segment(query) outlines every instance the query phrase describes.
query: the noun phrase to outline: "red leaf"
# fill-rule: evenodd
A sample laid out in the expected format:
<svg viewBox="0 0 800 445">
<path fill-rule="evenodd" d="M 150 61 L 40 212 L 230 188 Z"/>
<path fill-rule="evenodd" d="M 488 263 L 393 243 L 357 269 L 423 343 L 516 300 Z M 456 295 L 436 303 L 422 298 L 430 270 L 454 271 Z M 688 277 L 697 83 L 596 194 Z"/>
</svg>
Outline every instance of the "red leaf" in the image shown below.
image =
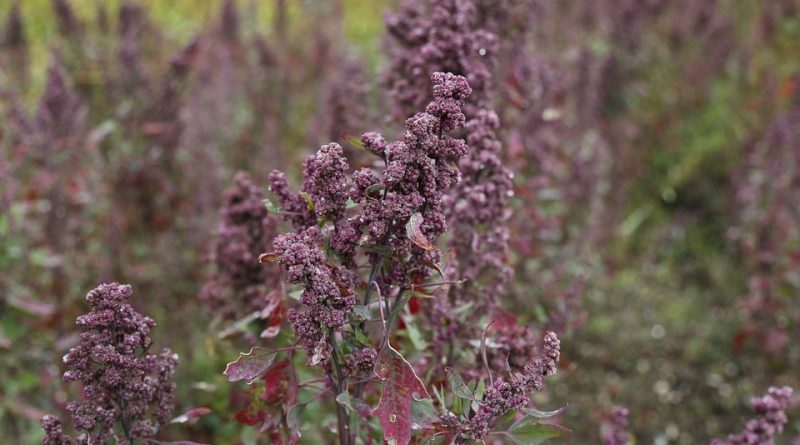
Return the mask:
<svg viewBox="0 0 800 445">
<path fill-rule="evenodd" d="M 252 426 L 262 422 L 266 419 L 266 412 L 262 410 L 255 411 L 252 405 L 249 405 L 239 412 L 235 414 L 234 419 L 236 422 L 250 426 Z"/>
<path fill-rule="evenodd" d="M 276 289 L 267 296 L 267 303 L 260 315 L 260 319 L 269 319 L 267 327 L 260 335 L 261 338 L 273 338 L 279 334 L 283 323 L 286 311 L 286 307 L 283 303 L 283 293 L 278 289 Z"/>
<path fill-rule="evenodd" d="M 406 234 L 410 241 L 419 247 L 425 250 L 432 250 L 434 246 L 432 244 L 421 231 L 421 225 L 424 219 L 421 213 L 413 213 L 406 224 Z"/>
<path fill-rule="evenodd" d="M 420 310 L 420 305 L 419 300 L 415 297 L 411 297 L 409 300 L 408 304 L 409 310 L 411 314 L 417 314 Z"/>
<path fill-rule="evenodd" d="M 243 380 L 252 381 L 264 374 L 272 364 L 275 358 L 276 353 L 263 348 L 254 347 L 247 353 L 241 353 L 237 360 L 228 364 L 223 374 L 227 376 L 229 382 L 235 382 Z"/>
<path fill-rule="evenodd" d="M 270 317 L 274 313 L 283 306 L 282 303 L 283 302 L 282 293 L 280 288 L 277 288 L 272 291 L 266 296 L 266 303 L 265 307 L 261 310 L 260 317 L 262 319 L 266 319 Z"/>
<path fill-rule="evenodd" d="M 379 375 L 383 380 L 383 390 L 380 401 L 374 412 L 379 418 L 383 431 L 384 442 L 393 445 L 406 445 L 410 442 L 412 421 L 411 406 L 414 396 L 420 399 L 430 397 L 423 384 L 410 365 L 401 354 L 389 345 L 387 349 L 380 357 L 379 370 Z"/>
<path fill-rule="evenodd" d="M 508 327 L 516 326 L 518 319 L 516 315 L 512 313 L 501 308 L 497 308 L 495 313 L 492 319 L 493 325 L 496 329 L 500 329 Z"/>
<path fill-rule="evenodd" d="M 276 403 L 284 398 L 288 385 L 286 373 L 288 365 L 288 361 L 282 360 L 271 367 L 264 375 L 265 386 L 259 398 L 266 403 L 272 404 Z"/>
</svg>

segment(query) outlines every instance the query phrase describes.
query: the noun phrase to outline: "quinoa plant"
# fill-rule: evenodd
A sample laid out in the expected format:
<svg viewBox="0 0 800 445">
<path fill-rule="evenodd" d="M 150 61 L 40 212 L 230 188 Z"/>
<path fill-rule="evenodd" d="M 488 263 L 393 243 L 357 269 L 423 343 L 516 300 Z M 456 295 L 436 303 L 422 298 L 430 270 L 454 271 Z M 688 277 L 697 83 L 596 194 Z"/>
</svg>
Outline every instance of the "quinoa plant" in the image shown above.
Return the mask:
<svg viewBox="0 0 800 445">
<path fill-rule="evenodd" d="M 540 352 L 527 363 L 503 377 L 469 388 L 454 370 L 434 372 L 433 381 L 450 381 L 449 385 L 431 387 L 438 399 L 433 400 L 423 379 L 417 374 L 422 356 L 413 356 L 400 341 L 399 332 L 411 330 L 404 314 L 411 298 L 430 298 L 446 290 L 437 241 L 447 230 L 443 199 L 448 189 L 460 181 L 461 175 L 455 163 L 469 152 L 466 141 L 449 135 L 464 127 L 465 119 L 462 109 L 472 91 L 464 77 L 448 73 L 433 73 L 433 98 L 424 111 L 406 119 L 404 138 L 390 143 L 377 133 L 365 133 L 356 143 L 383 161 L 384 168 L 379 173 L 366 167 L 349 174 L 349 165 L 339 144 L 327 144 L 305 161 L 303 185 L 299 193 L 291 191 L 285 176 L 279 172 L 271 174 L 271 189 L 280 199 L 280 212 L 295 230 L 275 237 L 274 251 L 261 256 L 262 262 L 278 262 L 289 284 L 296 286 L 298 303 L 290 303 L 288 314 L 296 346 L 254 351 L 229 364 L 226 373 L 231 381 L 266 378 L 264 391 L 270 390 L 269 374 L 275 366 L 288 367 L 288 394 L 277 399 L 283 409 L 255 408 L 247 420 L 257 419 L 270 434 L 292 442 L 300 434 L 291 416 L 309 403 L 297 404 L 299 390 L 314 387 L 313 382 L 298 382 L 299 373 L 292 365 L 296 347 L 306 350 L 306 365 L 323 373 L 319 394 L 335 400 L 336 432 L 340 444 L 352 444 L 378 436 L 391 443 L 406 444 L 414 437 L 442 440 L 446 443 L 465 443 L 495 434 L 520 434 L 522 428 L 548 428 L 559 433 L 558 427 L 525 418 L 509 427 L 509 413 L 527 409 L 530 392 L 543 390 L 543 378 L 554 374 L 559 357 L 559 342 L 554 333 L 546 333 Z M 287 354 L 288 361 L 274 361 L 279 354 Z M 379 426 L 369 420 L 368 412 L 378 418 Z"/>
<path fill-rule="evenodd" d="M 136 441 L 152 438 L 170 419 L 173 411 L 175 386 L 173 379 L 178 356 L 166 348 L 158 354 L 149 353 L 152 342 L 149 331 L 156 325 L 153 320 L 139 313 L 127 302 L 132 295 L 131 286 L 113 283 L 100 285 L 85 296 L 91 312 L 77 318 L 77 324 L 81 329 L 80 343 L 68 351 L 63 360 L 68 369 L 63 376 L 64 382 L 79 382 L 82 395 L 80 399 L 67 403 L 67 410 L 78 434 L 74 439 L 63 432 L 60 419 L 50 414 L 41 419 L 45 435 L 42 443 L 46 445 L 105 444 L 111 442 L 119 444 L 132 444 Z"/>
</svg>

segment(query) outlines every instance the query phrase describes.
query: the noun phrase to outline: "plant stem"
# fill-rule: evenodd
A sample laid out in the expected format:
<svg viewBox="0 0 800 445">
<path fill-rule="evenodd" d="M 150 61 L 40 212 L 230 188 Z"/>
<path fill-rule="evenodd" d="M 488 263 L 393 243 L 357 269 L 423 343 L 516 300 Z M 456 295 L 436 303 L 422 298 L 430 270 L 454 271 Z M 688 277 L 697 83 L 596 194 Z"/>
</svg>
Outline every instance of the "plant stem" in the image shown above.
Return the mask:
<svg viewBox="0 0 800 445">
<path fill-rule="evenodd" d="M 341 355 L 339 352 L 338 345 L 332 332 L 328 332 L 328 341 L 331 347 L 332 353 L 332 367 L 336 378 L 332 380 L 336 394 L 336 398 L 343 390 L 343 378 L 340 366 L 340 361 Z M 337 420 L 337 429 L 340 445 L 351 445 L 352 432 L 349 431 L 349 414 L 344 407 L 334 400 L 336 408 Z"/>
</svg>

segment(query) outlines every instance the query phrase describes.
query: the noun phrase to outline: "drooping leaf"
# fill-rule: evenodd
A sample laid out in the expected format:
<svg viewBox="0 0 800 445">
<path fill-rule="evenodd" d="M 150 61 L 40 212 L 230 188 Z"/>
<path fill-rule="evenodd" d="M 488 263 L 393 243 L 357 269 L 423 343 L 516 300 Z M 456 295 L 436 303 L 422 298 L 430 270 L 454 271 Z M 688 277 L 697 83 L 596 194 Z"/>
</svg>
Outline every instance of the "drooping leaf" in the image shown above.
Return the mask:
<svg viewBox="0 0 800 445">
<path fill-rule="evenodd" d="M 219 338 L 225 338 L 242 332 L 246 332 L 248 325 L 259 318 L 261 314 L 257 311 L 255 311 L 242 318 L 236 321 L 232 324 L 220 332 L 218 335 Z"/>
<path fill-rule="evenodd" d="M 348 143 L 357 148 L 366 152 L 370 152 L 365 148 L 364 144 L 358 136 L 346 132 L 342 132 L 341 135 L 344 140 Z"/>
<path fill-rule="evenodd" d="M 276 288 L 269 293 L 266 297 L 266 303 L 260 314 L 260 319 L 267 319 L 277 311 L 281 306 L 283 301 L 281 289 L 280 288 Z"/>
<path fill-rule="evenodd" d="M 204 407 L 198 407 L 188 411 L 183 414 L 176 417 L 172 419 L 169 423 L 186 423 L 193 420 L 198 418 L 211 412 L 210 408 Z"/>
<path fill-rule="evenodd" d="M 392 445 L 407 445 L 411 439 L 412 421 L 412 403 L 415 398 L 421 400 L 430 398 L 422 382 L 416 374 L 411 366 L 399 352 L 389 345 L 381 356 L 378 367 L 379 375 L 383 381 L 383 387 L 380 401 L 374 412 L 379 418 L 383 431 L 385 443 Z"/>
<path fill-rule="evenodd" d="M 381 191 L 385 188 L 384 184 L 380 183 L 376 183 L 369 186 L 365 188 L 364 193 L 366 195 L 370 195 L 377 192 Z"/>
<path fill-rule="evenodd" d="M 286 309 L 284 304 L 282 291 L 279 289 L 275 289 L 266 296 L 266 304 L 260 314 L 260 318 L 269 320 L 267 326 L 260 335 L 261 338 L 273 338 L 279 334 L 285 317 Z"/>
<path fill-rule="evenodd" d="M 269 214 L 281 214 L 282 210 L 280 206 L 275 205 L 271 200 L 267 198 L 262 200 Z"/>
<path fill-rule="evenodd" d="M 564 412 L 566 406 L 557 409 L 552 411 L 540 411 L 535 409 L 529 408 L 522 408 L 520 411 L 528 416 L 530 416 L 539 419 L 547 419 L 558 415 Z"/>
<path fill-rule="evenodd" d="M 279 255 L 277 253 L 273 252 L 267 252 L 269 253 L 264 253 L 259 255 L 259 263 L 263 264 L 272 263 L 278 260 L 279 259 Z"/>
<path fill-rule="evenodd" d="M 319 364 L 325 356 L 327 349 L 327 343 L 324 337 L 319 340 L 319 341 L 315 347 L 313 354 L 310 360 L 310 365 L 315 366 Z"/>
<path fill-rule="evenodd" d="M 235 382 L 243 380 L 250 382 L 260 377 L 267 371 L 274 361 L 277 354 L 264 348 L 254 347 L 247 353 L 241 353 L 236 361 L 228 363 L 223 374 L 227 376 L 229 382 Z"/>
<path fill-rule="evenodd" d="M 307 210 L 311 212 L 315 211 L 315 205 L 312 198 L 309 193 L 302 191 L 298 193 L 306 202 Z"/>
<path fill-rule="evenodd" d="M 569 430 L 561 426 L 553 424 L 541 423 L 537 418 L 527 417 L 511 427 L 508 431 L 509 436 L 517 445 L 537 445 L 543 443 L 548 439 L 557 438 L 569 433 Z"/>
<path fill-rule="evenodd" d="M 447 368 L 447 377 L 451 390 L 459 397 L 470 400 L 475 400 L 475 397 L 473 393 L 465 383 L 460 375 L 456 371 L 451 368 Z"/>
<path fill-rule="evenodd" d="M 300 426 L 302 415 L 307 405 L 305 404 L 298 404 L 289 409 L 287 416 L 287 425 L 294 436 L 300 437 L 302 433 Z"/>
<path fill-rule="evenodd" d="M 30 298 L 17 295 L 11 295 L 6 298 L 6 303 L 10 306 L 36 316 L 42 317 L 44 318 L 52 316 L 55 312 L 55 308 L 53 305 Z"/>
<path fill-rule="evenodd" d="M 352 404 L 351 398 L 348 392 L 345 391 L 336 396 L 336 402 L 345 407 L 352 412 L 356 412 L 356 411 Z"/>
<path fill-rule="evenodd" d="M 517 418 L 519 413 L 515 409 L 507 412 L 496 421 L 494 429 L 497 431 L 505 431 L 508 427 L 512 425 Z"/>
<path fill-rule="evenodd" d="M 425 250 L 432 250 L 434 246 L 432 244 L 421 231 L 421 226 L 424 220 L 424 219 L 421 213 L 417 212 L 417 213 L 412 214 L 405 226 L 407 237 L 417 246 Z"/>
</svg>

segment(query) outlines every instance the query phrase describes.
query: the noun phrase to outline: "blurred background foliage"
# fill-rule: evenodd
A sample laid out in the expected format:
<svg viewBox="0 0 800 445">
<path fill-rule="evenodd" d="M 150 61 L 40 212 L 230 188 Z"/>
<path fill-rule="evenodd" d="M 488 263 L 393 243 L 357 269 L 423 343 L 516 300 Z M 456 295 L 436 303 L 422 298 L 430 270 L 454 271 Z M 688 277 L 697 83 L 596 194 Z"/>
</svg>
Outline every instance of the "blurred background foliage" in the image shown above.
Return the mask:
<svg viewBox="0 0 800 445">
<path fill-rule="evenodd" d="M 220 371 L 247 344 L 240 338 L 220 339 L 218 323 L 197 302 L 221 196 L 236 169 L 249 170 L 262 184 L 269 171 L 295 163 L 344 130 L 358 133 L 380 123 L 387 106 L 377 82 L 382 66 L 383 15 L 394 1 L 343 0 L 339 17 L 326 0 L 285 0 L 283 26 L 277 19 L 277 2 L 238 0 L 241 47 L 219 52 L 222 1 L 140 0 L 154 33 L 139 35 L 148 83 L 110 86 L 103 76 L 121 77 L 104 58 L 120 37 L 97 26 L 99 6 L 105 8 L 115 29 L 121 1 L 73 1 L 74 12 L 87 31 L 74 41 L 60 31 L 52 0 L 19 1 L 27 45 L 25 74 L 14 74 L 23 67 L 4 49 L 1 77 L 0 136 L 5 172 L 0 200 L 0 289 L 4 294 L 0 308 L 0 435 L 17 443 L 37 443 L 41 414 L 60 410 L 69 396 L 59 381 L 59 358 L 76 339 L 72 321 L 83 309 L 81 297 L 100 280 L 112 279 L 133 284 L 137 307 L 160 322 L 153 337 L 180 353 L 178 412 L 205 405 L 213 412 L 191 425 L 169 425 L 164 436 L 216 443 L 257 443 L 254 430 L 229 421 L 233 407 L 242 407 L 246 388 L 230 388 Z M 562 422 L 574 431 L 560 443 L 597 443 L 607 409 L 614 403 L 629 406 L 635 443 L 694 444 L 735 431 L 749 412 L 747 400 L 773 383 L 800 386 L 798 258 L 789 255 L 786 285 L 778 292 L 786 302 L 773 312 L 766 331 L 746 301 L 754 273 L 751 255 L 732 239 L 732 228 L 742 226 L 737 191 L 746 172 L 747 157 L 796 100 L 800 70 L 800 19 L 796 3 L 725 1 L 666 1 L 666 11 L 637 28 L 635 20 L 581 22 L 574 18 L 584 2 L 541 9 L 532 52 L 575 73 L 582 50 L 601 61 L 613 56 L 618 78 L 605 81 L 606 97 L 593 132 L 604 134 L 610 147 L 608 194 L 624 196 L 605 203 L 617 216 L 574 223 L 566 218 L 563 231 L 581 239 L 598 224 L 607 241 L 574 250 L 563 240 L 514 256 L 519 278 L 512 290 L 513 303 L 524 320 L 546 324 L 560 300 L 549 291 L 555 262 L 583 280 L 579 306 L 564 334 L 564 371 L 538 402 L 547 409 L 569 403 Z M 15 137 L 33 126 L 15 115 L 35 116 L 55 59 L 60 59 L 83 104 L 73 135 L 106 151 L 84 150 L 75 158 L 27 161 L 16 147 L 36 144 Z M 171 170 L 153 179 L 164 145 L 144 128 L 154 108 L 137 98 L 169 84 L 172 57 L 199 35 L 206 39 L 193 63 L 200 67 L 181 86 L 181 136 Z M 327 108 L 330 78 L 351 54 L 360 61 L 365 77 L 365 103 L 373 111 L 359 123 L 336 126 L 332 136 L 321 130 L 341 109 Z M 571 203 L 526 197 L 535 168 L 524 151 L 517 167 L 516 237 L 527 236 L 530 206 L 558 215 L 569 213 Z M 54 183 L 78 192 L 65 203 L 71 210 L 54 221 L 70 231 L 60 248 L 44 239 Z M 800 411 L 795 407 L 783 444 L 800 435 Z M 686 32 L 676 25 L 689 8 L 696 13 L 695 29 Z M 229 74 L 221 69 L 225 57 L 243 57 Z M 318 428 L 311 427 L 304 443 L 323 443 Z M 630 26 L 633 37 L 619 37 L 609 25 Z M 0 2 L 0 18 L 8 17 L 14 1 Z M 152 201 L 154 215 L 130 214 Z M 785 245 L 797 253 L 800 240 L 789 238 Z M 263 38 L 270 48 L 260 53 L 255 38 Z M 248 101 L 260 95 L 268 98 L 261 104 Z M 707 18 L 700 9 L 713 3 Z M 763 230 L 792 231 L 769 225 Z M 153 163 L 136 164 L 155 155 Z"/>
</svg>

